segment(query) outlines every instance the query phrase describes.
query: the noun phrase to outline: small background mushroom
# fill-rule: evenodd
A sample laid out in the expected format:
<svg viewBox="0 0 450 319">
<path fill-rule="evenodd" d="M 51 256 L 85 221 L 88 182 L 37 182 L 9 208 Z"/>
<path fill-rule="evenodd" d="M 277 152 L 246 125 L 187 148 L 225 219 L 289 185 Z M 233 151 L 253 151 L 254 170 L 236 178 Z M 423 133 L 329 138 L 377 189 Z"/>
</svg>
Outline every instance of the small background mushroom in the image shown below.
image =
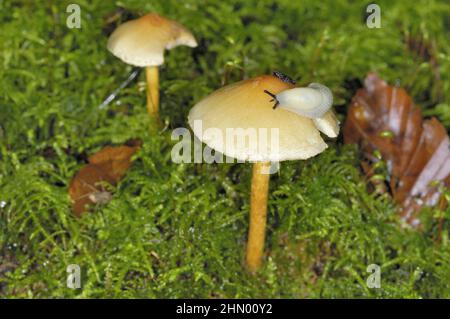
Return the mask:
<svg viewBox="0 0 450 319">
<path fill-rule="evenodd" d="M 109 37 L 107 47 L 110 52 L 123 61 L 128 64 L 140 67 L 145 67 L 147 84 L 147 111 L 151 117 L 158 119 L 159 115 L 159 66 L 164 63 L 164 51 L 183 45 L 191 47 L 196 47 L 197 43 L 194 37 L 190 31 L 180 24 L 156 14 L 150 13 L 137 19 L 126 22 L 119 26 Z"/>
</svg>

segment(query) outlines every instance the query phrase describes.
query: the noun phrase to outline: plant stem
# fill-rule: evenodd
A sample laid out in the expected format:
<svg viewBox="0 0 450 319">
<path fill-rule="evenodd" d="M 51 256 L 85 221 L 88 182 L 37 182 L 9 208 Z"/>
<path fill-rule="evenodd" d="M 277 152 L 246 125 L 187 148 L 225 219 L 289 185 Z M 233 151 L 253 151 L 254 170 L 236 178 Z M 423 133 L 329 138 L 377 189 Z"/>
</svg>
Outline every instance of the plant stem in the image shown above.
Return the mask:
<svg viewBox="0 0 450 319">
<path fill-rule="evenodd" d="M 270 166 L 270 162 L 257 162 L 253 164 L 251 192 L 250 223 L 248 237 L 246 256 L 246 264 L 250 271 L 254 272 L 258 270 L 261 264 L 261 261 L 264 248 L 266 222 L 267 216 L 267 206 L 269 182 L 270 176 L 269 172 Z"/>
<path fill-rule="evenodd" d="M 149 115 L 157 120 L 158 120 L 159 116 L 159 71 L 158 66 L 147 66 L 146 69 L 147 91 L 147 110 Z"/>
</svg>

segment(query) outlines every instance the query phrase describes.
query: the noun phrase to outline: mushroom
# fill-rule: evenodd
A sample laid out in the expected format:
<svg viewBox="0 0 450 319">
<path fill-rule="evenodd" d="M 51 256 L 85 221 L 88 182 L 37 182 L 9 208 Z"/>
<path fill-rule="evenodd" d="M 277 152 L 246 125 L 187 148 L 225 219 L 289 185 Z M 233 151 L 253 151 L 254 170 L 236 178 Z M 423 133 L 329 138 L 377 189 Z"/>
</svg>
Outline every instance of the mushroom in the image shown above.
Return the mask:
<svg viewBox="0 0 450 319">
<path fill-rule="evenodd" d="M 339 123 L 334 115 L 332 110 L 328 110 L 322 117 L 313 119 L 298 114 L 283 108 L 273 108 L 273 102 L 265 91 L 270 92 L 274 95 L 294 88 L 294 84 L 274 72 L 275 76 L 265 75 L 235 83 L 224 87 L 214 92 L 195 105 L 190 111 L 188 121 L 196 137 L 212 149 L 237 160 L 253 162 L 250 205 L 250 221 L 246 254 L 246 263 L 250 271 L 255 272 L 260 266 L 264 247 L 269 181 L 271 164 L 287 160 L 307 159 L 324 151 L 328 147 L 320 135 L 319 130 L 332 137 L 336 137 L 339 131 Z M 230 129 L 238 129 L 249 134 L 252 129 L 256 135 L 251 142 L 249 138 L 239 144 L 235 140 L 230 138 Z M 279 133 L 267 135 L 267 131 Z M 210 129 L 216 134 L 207 134 Z"/>
<path fill-rule="evenodd" d="M 121 25 L 113 32 L 109 38 L 107 46 L 108 50 L 114 55 L 126 63 L 140 67 L 145 67 L 146 71 L 147 89 L 147 111 L 151 117 L 158 118 L 159 100 L 159 71 L 158 67 L 164 63 L 164 50 L 173 48 L 180 45 L 185 45 L 191 47 L 196 47 L 197 43 L 191 32 L 179 23 L 160 16 L 156 14 L 151 13 L 134 20 L 128 21 Z"/>
</svg>

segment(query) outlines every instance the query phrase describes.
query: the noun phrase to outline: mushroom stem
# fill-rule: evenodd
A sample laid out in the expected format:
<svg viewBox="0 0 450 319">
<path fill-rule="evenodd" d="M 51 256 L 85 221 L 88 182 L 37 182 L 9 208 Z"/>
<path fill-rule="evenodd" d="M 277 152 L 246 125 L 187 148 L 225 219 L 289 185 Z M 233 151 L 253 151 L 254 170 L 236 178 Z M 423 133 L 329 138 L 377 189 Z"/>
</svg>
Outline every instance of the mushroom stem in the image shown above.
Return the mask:
<svg viewBox="0 0 450 319">
<path fill-rule="evenodd" d="M 146 69 L 147 91 L 147 110 L 149 115 L 157 120 L 159 116 L 159 78 L 159 71 L 158 66 L 147 66 Z"/>
<path fill-rule="evenodd" d="M 257 162 L 253 164 L 251 191 L 250 222 L 246 254 L 246 263 L 250 271 L 254 272 L 258 270 L 261 264 L 261 261 L 264 248 L 265 234 L 267 211 L 267 206 L 269 182 L 270 176 L 269 172 L 270 166 L 270 162 Z"/>
</svg>

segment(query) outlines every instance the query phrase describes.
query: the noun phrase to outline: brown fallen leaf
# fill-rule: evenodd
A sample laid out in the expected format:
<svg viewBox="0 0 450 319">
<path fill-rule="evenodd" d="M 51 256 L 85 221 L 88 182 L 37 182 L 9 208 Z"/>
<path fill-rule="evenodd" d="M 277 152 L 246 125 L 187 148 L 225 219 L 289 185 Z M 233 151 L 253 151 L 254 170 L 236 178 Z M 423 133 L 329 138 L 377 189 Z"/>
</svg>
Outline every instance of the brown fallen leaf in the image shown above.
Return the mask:
<svg viewBox="0 0 450 319">
<path fill-rule="evenodd" d="M 79 217 L 86 212 L 89 204 L 105 204 L 111 200 L 112 196 L 111 192 L 107 190 L 107 185 L 115 185 L 122 179 L 126 172 L 132 164 L 131 159 L 132 155 L 138 150 L 139 146 L 123 146 L 115 147 L 107 146 L 89 157 L 89 163 L 82 167 L 74 176 L 70 183 L 68 192 L 72 202 L 72 209 L 75 215 Z"/>
<path fill-rule="evenodd" d="M 344 127 L 344 143 L 358 143 L 365 157 L 362 163 L 362 167 L 367 176 L 372 170 L 368 167 L 380 161 L 373 153 L 378 150 L 387 166 L 388 178 L 386 185 L 395 201 L 401 205 L 401 217 L 413 226 L 419 225 L 417 213 L 424 205 L 434 206 L 439 202 L 441 186 L 450 187 L 450 141 L 446 131 L 442 124 L 435 118 L 423 120 L 420 109 L 416 106 L 403 88 L 390 86 L 373 73 L 369 73 L 365 80 L 363 89 L 358 90 L 352 100 Z"/>
<path fill-rule="evenodd" d="M 137 147 L 133 147 L 125 146 L 115 147 L 107 146 L 98 152 L 90 156 L 88 160 L 90 164 L 95 164 L 102 167 L 112 178 L 114 183 L 117 183 L 124 175 L 129 168 L 131 164 L 131 159 L 132 155 L 137 151 Z"/>
</svg>

